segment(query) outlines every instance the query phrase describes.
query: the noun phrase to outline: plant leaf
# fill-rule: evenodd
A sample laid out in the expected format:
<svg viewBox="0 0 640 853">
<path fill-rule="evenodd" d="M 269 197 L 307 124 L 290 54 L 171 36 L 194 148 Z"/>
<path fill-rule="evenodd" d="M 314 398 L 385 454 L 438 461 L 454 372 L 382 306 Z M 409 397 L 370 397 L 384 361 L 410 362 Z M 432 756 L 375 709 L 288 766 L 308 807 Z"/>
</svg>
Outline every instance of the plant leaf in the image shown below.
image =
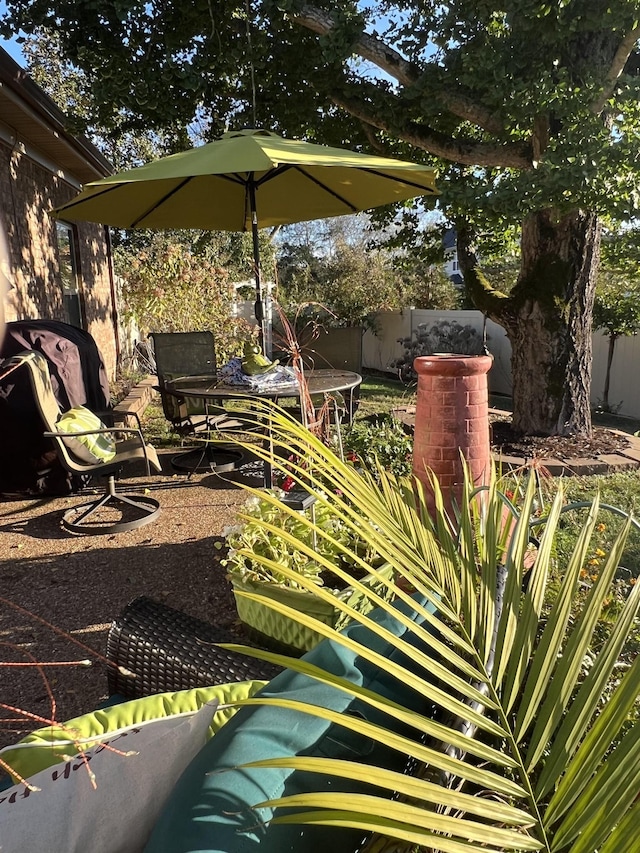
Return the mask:
<svg viewBox="0 0 640 853">
<path fill-rule="evenodd" d="M 545 816 L 545 823 L 550 826 L 567 811 L 582 792 L 601 761 L 611 747 L 637 698 L 640 681 L 640 657 L 636 657 L 601 712 L 596 718 L 592 727 L 574 755 L 547 808 Z"/>
<path fill-rule="evenodd" d="M 549 615 L 541 638 L 534 652 L 517 715 L 516 738 L 520 740 L 534 719 L 557 663 L 557 658 L 571 613 L 574 596 L 574 592 L 580 571 L 585 561 L 593 529 L 597 520 L 598 500 L 596 499 L 579 536 L 562 580 L 559 593 Z"/>
<path fill-rule="evenodd" d="M 312 807 L 320 811 L 308 813 L 307 817 L 314 823 L 324 823 L 327 817 L 333 822 L 342 814 L 372 815 L 394 823 L 398 826 L 405 825 L 413 831 L 441 833 L 463 841 L 472 840 L 483 848 L 490 843 L 497 850 L 510 849 L 528 851 L 540 850 L 542 846 L 540 842 L 522 832 L 448 815 L 404 803 L 362 794 L 331 793 L 296 794 L 270 801 L 269 807 L 303 808 Z M 274 823 L 289 823 L 288 815 L 273 818 Z M 267 803 L 261 803 L 256 808 L 265 807 Z M 298 815 L 293 815 L 293 822 L 297 822 Z"/>
<path fill-rule="evenodd" d="M 606 564 L 593 587 L 581 614 L 576 614 L 574 625 L 553 677 L 553 682 L 538 715 L 537 721 L 532 733 L 525 760 L 526 766 L 530 770 L 541 757 L 545 750 L 551 733 L 559 723 L 568 705 L 582 671 L 583 662 L 588 649 L 602 609 L 602 604 L 608 593 L 624 549 L 630 525 L 628 521 L 613 546 Z M 584 693 L 577 701 L 585 703 Z M 592 700 L 596 702 L 596 698 L 592 693 Z M 585 712 L 587 707 L 580 706 Z M 565 760 L 571 753 L 567 752 Z"/>
<path fill-rule="evenodd" d="M 610 822 L 618 823 L 637 797 L 637 790 L 635 784 L 640 764 L 640 725 L 636 724 L 609 755 L 568 811 L 564 821 L 554 831 L 553 849 L 558 850 L 575 839 L 571 853 L 589 853 L 598 848 L 606 839 Z"/>
</svg>

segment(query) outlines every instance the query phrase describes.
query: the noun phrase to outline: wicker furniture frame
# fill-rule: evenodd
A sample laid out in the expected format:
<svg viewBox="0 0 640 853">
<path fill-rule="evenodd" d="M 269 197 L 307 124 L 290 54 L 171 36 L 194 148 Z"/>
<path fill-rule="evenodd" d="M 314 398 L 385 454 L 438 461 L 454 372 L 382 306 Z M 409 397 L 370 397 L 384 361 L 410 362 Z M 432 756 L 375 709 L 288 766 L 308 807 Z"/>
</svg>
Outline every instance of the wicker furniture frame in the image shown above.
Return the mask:
<svg viewBox="0 0 640 853">
<path fill-rule="evenodd" d="M 238 643 L 238 637 L 225 630 L 144 596 L 133 600 L 112 624 L 108 635 L 106 656 L 113 665 L 108 668 L 108 688 L 111 695 L 118 694 L 129 700 L 152 694 L 255 679 L 269 680 L 282 670 L 271 664 L 221 648 L 216 644 L 225 643 Z M 126 675 L 121 668 L 131 673 Z"/>
</svg>

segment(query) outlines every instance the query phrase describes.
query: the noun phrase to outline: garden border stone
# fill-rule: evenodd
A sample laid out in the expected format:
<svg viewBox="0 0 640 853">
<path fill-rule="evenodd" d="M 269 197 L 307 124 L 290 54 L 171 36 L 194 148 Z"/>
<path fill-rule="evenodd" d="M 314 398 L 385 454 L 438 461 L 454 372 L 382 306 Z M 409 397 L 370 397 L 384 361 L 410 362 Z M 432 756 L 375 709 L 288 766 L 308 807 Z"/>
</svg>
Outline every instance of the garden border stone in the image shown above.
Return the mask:
<svg viewBox="0 0 640 853">
<path fill-rule="evenodd" d="M 571 458 L 567 457 L 551 458 L 536 457 L 536 467 L 544 468 L 551 476 L 585 476 L 597 474 L 608 474 L 621 471 L 640 469 L 640 438 L 624 431 L 606 427 L 599 427 L 615 435 L 624 437 L 629 443 L 629 448 L 610 454 L 594 454 L 594 456 Z M 519 469 L 531 464 L 532 457 L 492 454 L 494 461 L 507 471 Z M 415 423 L 415 406 L 404 406 L 392 410 L 392 414 L 412 431 Z M 489 415 L 508 415 L 509 413 L 499 409 L 489 408 Z"/>
</svg>

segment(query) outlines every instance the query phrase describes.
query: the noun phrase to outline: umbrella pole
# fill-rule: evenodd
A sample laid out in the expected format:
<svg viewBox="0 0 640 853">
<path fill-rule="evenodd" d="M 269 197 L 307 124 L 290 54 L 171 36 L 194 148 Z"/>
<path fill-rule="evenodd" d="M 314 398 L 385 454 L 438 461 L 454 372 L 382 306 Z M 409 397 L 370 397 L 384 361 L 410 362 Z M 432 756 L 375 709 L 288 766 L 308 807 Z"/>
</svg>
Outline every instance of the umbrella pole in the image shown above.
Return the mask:
<svg viewBox="0 0 640 853">
<path fill-rule="evenodd" d="M 248 187 L 253 242 L 254 270 L 256 289 L 256 301 L 254 305 L 255 316 L 261 328 L 261 344 L 264 355 L 270 360 L 272 355 L 272 339 L 271 316 L 270 294 L 263 292 L 261 277 L 258 226 L 255 192 L 255 186 L 251 177 Z"/>
</svg>

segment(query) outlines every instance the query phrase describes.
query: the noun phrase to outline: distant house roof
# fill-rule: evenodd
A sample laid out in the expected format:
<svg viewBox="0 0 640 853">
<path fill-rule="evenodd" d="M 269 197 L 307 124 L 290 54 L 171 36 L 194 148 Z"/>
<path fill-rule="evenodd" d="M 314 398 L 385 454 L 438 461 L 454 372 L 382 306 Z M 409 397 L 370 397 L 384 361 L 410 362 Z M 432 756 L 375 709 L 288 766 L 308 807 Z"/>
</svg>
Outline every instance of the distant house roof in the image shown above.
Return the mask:
<svg viewBox="0 0 640 853">
<path fill-rule="evenodd" d="M 11 57 L 4 49 L 0 48 L 0 132 L 4 128 L 4 133 L 0 134 L 1 139 L 35 149 L 58 170 L 71 176 L 82 184 L 99 179 L 113 173 L 114 167 L 86 137 L 73 134 L 67 130 L 68 119 L 52 100 Z"/>
<path fill-rule="evenodd" d="M 454 228 L 450 228 L 445 231 L 443 235 L 443 245 L 445 250 L 456 249 L 456 243 L 457 237 L 456 232 Z"/>
</svg>

